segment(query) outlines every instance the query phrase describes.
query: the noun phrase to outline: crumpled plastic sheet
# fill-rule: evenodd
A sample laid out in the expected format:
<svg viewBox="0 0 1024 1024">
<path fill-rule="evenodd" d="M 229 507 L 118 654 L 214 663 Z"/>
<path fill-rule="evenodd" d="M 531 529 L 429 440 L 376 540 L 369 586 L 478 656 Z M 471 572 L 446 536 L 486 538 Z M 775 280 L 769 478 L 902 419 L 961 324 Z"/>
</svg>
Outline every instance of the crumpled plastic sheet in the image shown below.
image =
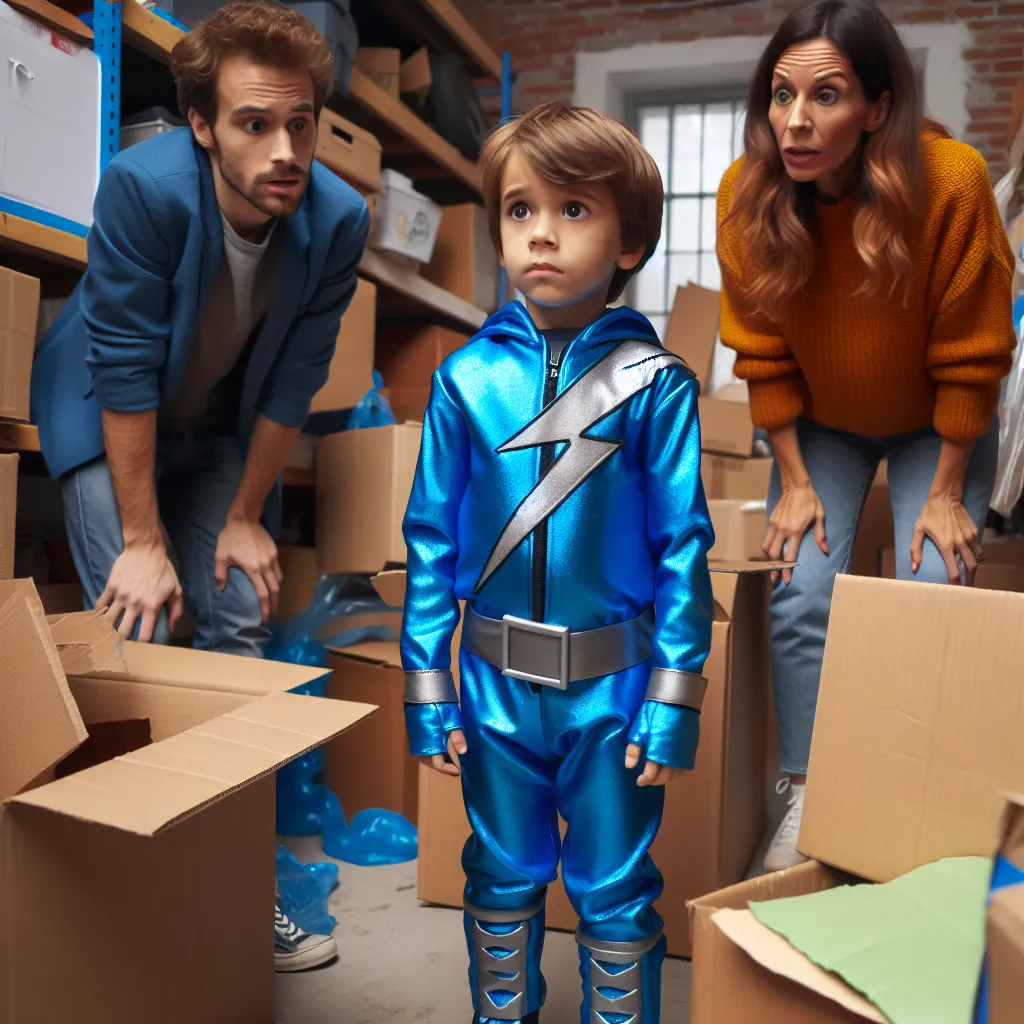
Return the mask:
<svg viewBox="0 0 1024 1024">
<path fill-rule="evenodd" d="M 330 935 L 336 926 L 336 918 L 327 912 L 329 896 L 338 885 L 338 865 L 330 863 L 315 863 L 303 865 L 282 845 L 277 845 L 276 870 L 278 888 L 282 909 L 292 921 L 309 934 Z"/>
</svg>

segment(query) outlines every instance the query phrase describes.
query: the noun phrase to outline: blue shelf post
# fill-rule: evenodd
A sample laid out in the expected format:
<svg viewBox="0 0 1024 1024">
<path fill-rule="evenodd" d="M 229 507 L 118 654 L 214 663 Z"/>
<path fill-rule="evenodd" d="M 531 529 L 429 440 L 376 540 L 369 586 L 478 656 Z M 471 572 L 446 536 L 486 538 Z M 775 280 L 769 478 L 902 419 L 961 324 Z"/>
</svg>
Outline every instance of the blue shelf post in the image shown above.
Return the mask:
<svg viewBox="0 0 1024 1024">
<path fill-rule="evenodd" d="M 104 170 L 119 150 L 120 126 L 122 42 L 122 4 L 113 0 L 94 0 L 93 30 L 94 34 L 94 51 L 99 59 L 101 75 L 100 141 L 100 173 Z"/>
<path fill-rule="evenodd" d="M 501 119 L 502 123 L 512 115 L 512 86 L 513 82 L 512 67 L 512 54 L 507 50 L 502 52 L 502 73 L 500 85 L 501 101 Z M 499 305 L 503 305 L 507 299 L 507 275 L 505 269 L 501 267 L 499 277 Z"/>
</svg>

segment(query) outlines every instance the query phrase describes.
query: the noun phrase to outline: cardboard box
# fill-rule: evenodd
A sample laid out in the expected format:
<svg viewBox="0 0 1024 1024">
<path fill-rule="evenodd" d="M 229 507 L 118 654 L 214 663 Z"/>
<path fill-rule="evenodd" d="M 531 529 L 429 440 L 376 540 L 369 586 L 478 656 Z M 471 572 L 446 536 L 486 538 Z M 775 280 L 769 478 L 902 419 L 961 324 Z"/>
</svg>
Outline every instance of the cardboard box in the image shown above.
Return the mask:
<svg viewBox="0 0 1024 1024">
<path fill-rule="evenodd" d="M 73 1020 L 89 1024 L 168 1024 L 271 1020 L 274 1013 L 274 976 L 268 910 L 275 871 L 274 770 L 355 724 L 373 709 L 283 692 L 312 680 L 323 670 L 145 644 L 119 643 L 99 614 L 85 612 L 46 620 L 31 580 L 0 583 L 0 799 L 0 884 L 5 897 L 0 904 L 0 1020 L 5 1024 Z M 148 719 L 154 743 L 54 782 L 26 789 L 84 741 L 93 723 Z M 195 942 L 197 921 L 203 922 L 201 944 Z M 139 922 L 146 921 L 145 941 L 140 941 Z"/>
<path fill-rule="evenodd" d="M 835 997 L 857 995 L 836 977 L 817 968 L 780 939 L 792 955 L 767 940 L 741 948 L 716 922 L 715 915 L 724 910 L 744 911 L 749 903 L 791 897 L 827 890 L 846 880 L 837 872 L 813 861 L 797 867 L 756 878 L 694 900 L 689 907 L 693 949 L 690 1024 L 864 1024 L 865 1019 L 883 1020 L 879 1015 L 867 1018 L 835 1002 Z"/>
<path fill-rule="evenodd" d="M 748 404 L 726 399 L 700 397 L 699 402 L 699 415 L 702 451 L 733 456 L 750 457 L 753 448 L 754 428 Z"/>
<path fill-rule="evenodd" d="M 15 454 L 0 454 L 0 580 L 12 579 L 14 570 L 15 542 L 19 456 Z"/>
<path fill-rule="evenodd" d="M 333 698 L 361 703 L 364 696 L 381 709 L 362 727 L 328 744 L 325 754 L 324 783 L 338 797 L 348 819 L 360 810 L 377 807 L 396 811 L 416 825 L 418 818 L 419 788 L 419 761 L 409 753 L 404 716 L 404 679 L 399 643 L 393 642 L 369 641 L 342 648 L 328 647 L 328 665 L 332 673 L 328 694 Z M 383 573 L 372 580 L 381 597 L 393 607 L 401 607 L 404 600 L 404 573 Z M 458 655 L 461 632 L 461 620 L 452 641 L 452 670 L 458 687 Z M 400 630 L 402 613 L 390 613 Z M 365 770 L 370 763 L 374 771 Z"/>
<path fill-rule="evenodd" d="M 721 297 L 719 292 L 690 283 L 677 288 L 667 325 L 664 344 L 666 349 L 682 357 L 699 380 L 701 394 L 707 395 L 711 378 L 712 366 L 718 331 Z"/>
<path fill-rule="evenodd" d="M 887 481 L 887 465 L 883 462 L 879 467 L 865 500 L 852 551 L 849 572 L 855 575 L 877 577 L 882 574 L 882 551 L 894 546 L 894 524 L 890 494 Z M 826 533 L 829 524 L 826 520 Z"/>
<path fill-rule="evenodd" d="M 430 91 L 432 84 L 432 78 L 428 50 L 424 47 L 418 50 L 400 64 L 399 81 L 400 94 L 414 94 L 418 101 L 422 105 Z"/>
<path fill-rule="evenodd" d="M 364 195 L 377 193 L 380 189 L 381 144 L 371 133 L 325 107 L 320 114 L 315 158 L 348 182 Z"/>
<path fill-rule="evenodd" d="M 430 262 L 423 267 L 422 273 L 425 278 L 488 313 L 498 309 L 499 276 L 500 266 L 490 237 L 486 212 L 475 203 L 445 207 Z"/>
<path fill-rule="evenodd" d="M 374 350 L 375 346 L 377 287 L 363 278 L 358 278 L 356 288 L 349 306 L 341 320 L 335 352 L 330 367 L 328 381 L 314 397 L 310 409 L 311 413 L 326 412 L 352 408 L 360 402 L 373 387 Z"/>
<path fill-rule="evenodd" d="M 40 283 L 37 279 L 0 266 L 0 418 L 28 421 L 31 370 L 34 354 L 40 298 Z"/>
<path fill-rule="evenodd" d="M 701 478 L 707 498 L 752 501 L 766 501 L 773 462 L 772 458 L 742 458 L 703 453 L 701 460 Z"/>
<path fill-rule="evenodd" d="M 355 67 L 381 88 L 397 99 L 400 94 L 401 50 L 394 48 L 372 47 L 360 47 L 357 51 L 355 59 Z"/>
<path fill-rule="evenodd" d="M 767 519 L 764 500 L 743 501 L 739 500 L 710 499 L 708 505 L 716 542 L 708 554 L 709 559 L 734 562 L 753 561 L 763 561 L 766 557 L 762 547 L 767 527 Z"/>
<path fill-rule="evenodd" d="M 317 562 L 322 573 L 346 573 L 379 572 L 388 561 L 406 562 L 406 550 L 401 528 L 411 490 L 423 428 L 417 424 L 402 425 L 354 430 L 333 434 L 321 440 L 317 450 L 316 525 Z"/>
<path fill-rule="evenodd" d="M 413 421 L 422 423 L 428 403 L 431 377 L 447 356 L 463 345 L 468 339 L 468 335 L 435 325 L 425 326 L 414 324 L 395 323 L 382 330 L 376 349 L 376 367 L 389 391 L 389 403 L 397 422 Z"/>
<path fill-rule="evenodd" d="M 765 748 L 764 710 L 767 702 L 767 570 L 773 566 L 766 562 L 762 572 L 750 566 L 723 566 L 712 574 L 715 602 L 712 649 L 704 671 L 710 683 L 701 716 L 701 739 L 695 769 L 675 780 L 667 790 L 663 822 L 651 853 L 665 877 L 665 891 L 657 906 L 664 920 L 671 955 L 690 955 L 686 901 L 743 878 L 764 834 Z M 422 901 L 456 907 L 461 906 L 464 883 L 460 857 L 471 830 L 463 807 L 460 781 L 423 768 L 420 775 L 418 893 Z M 560 880 L 548 889 L 547 924 L 554 929 L 573 930 L 577 922 Z"/>
<path fill-rule="evenodd" d="M 317 565 L 315 548 L 295 545 L 279 545 L 278 550 L 278 559 L 283 575 L 279 596 L 278 621 L 285 624 L 310 606 L 320 574 Z"/>
<path fill-rule="evenodd" d="M 1024 662 L 1024 595 L 996 591 L 840 575 L 836 578 L 824 658 L 798 849 L 805 855 L 875 881 L 888 881 L 924 864 L 950 856 L 992 856 L 997 846 L 1004 791 L 1024 791 L 1024 716 L 1020 712 L 1020 667 Z"/>
<path fill-rule="evenodd" d="M 998 891 L 993 895 L 988 912 L 987 941 L 989 969 L 989 1011 L 988 1024 L 1019 1024 L 1024 1010 L 1024 883 Z"/>
</svg>

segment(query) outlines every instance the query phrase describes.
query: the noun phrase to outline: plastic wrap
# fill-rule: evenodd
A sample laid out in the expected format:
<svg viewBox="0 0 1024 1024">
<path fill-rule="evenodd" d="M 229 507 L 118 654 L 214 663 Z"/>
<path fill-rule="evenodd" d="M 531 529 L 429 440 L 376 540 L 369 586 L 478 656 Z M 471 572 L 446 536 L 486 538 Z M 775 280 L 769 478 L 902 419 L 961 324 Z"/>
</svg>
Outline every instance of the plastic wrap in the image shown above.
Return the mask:
<svg viewBox="0 0 1024 1024">
<path fill-rule="evenodd" d="M 991 506 L 1001 516 L 1009 518 L 1024 489 L 1024 362 L 1022 358 L 1022 322 L 1024 318 L 1024 294 L 1015 297 L 1013 305 L 1013 319 L 1018 339 L 1011 370 L 1003 383 L 1000 406 L 999 458 Z M 1018 272 L 1024 271 L 1024 245 L 1017 256 Z"/>
<path fill-rule="evenodd" d="M 330 935 L 336 926 L 336 918 L 328 913 L 328 898 L 338 884 L 338 865 L 330 863 L 316 863 L 303 865 L 283 846 L 279 845 L 277 849 L 276 868 L 278 891 L 282 909 L 292 921 L 309 934 Z"/>
<path fill-rule="evenodd" d="M 361 429 L 391 425 L 396 422 L 388 401 L 380 393 L 383 386 L 383 380 L 378 370 L 373 370 L 373 387 L 367 394 L 351 411 L 347 425 L 347 429 Z"/>
</svg>

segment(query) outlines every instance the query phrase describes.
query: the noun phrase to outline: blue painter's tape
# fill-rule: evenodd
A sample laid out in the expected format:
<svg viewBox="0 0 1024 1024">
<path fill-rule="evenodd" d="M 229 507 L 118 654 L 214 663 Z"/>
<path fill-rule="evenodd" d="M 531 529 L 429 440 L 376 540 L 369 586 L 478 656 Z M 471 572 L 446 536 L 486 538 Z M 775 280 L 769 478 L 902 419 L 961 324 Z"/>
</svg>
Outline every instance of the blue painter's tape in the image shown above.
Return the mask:
<svg viewBox="0 0 1024 1024">
<path fill-rule="evenodd" d="M 27 220 L 83 238 L 88 236 L 89 228 L 77 222 L 0 195 L 0 212 Z"/>
</svg>

